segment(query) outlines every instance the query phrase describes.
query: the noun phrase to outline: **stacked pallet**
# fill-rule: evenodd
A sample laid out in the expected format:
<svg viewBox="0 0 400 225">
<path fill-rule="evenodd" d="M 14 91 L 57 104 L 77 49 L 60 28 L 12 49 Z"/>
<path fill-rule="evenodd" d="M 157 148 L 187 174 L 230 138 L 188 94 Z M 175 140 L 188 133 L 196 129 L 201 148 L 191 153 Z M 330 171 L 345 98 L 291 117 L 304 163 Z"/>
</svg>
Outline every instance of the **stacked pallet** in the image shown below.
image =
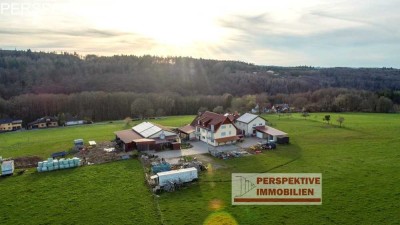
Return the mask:
<svg viewBox="0 0 400 225">
<path fill-rule="evenodd" d="M 77 167 L 81 165 L 81 159 L 74 157 L 75 158 L 66 159 L 62 158 L 58 160 L 56 159 L 50 158 L 49 157 L 47 161 L 38 162 L 38 166 L 37 168 L 38 172 L 43 172 L 70 168 Z"/>
</svg>

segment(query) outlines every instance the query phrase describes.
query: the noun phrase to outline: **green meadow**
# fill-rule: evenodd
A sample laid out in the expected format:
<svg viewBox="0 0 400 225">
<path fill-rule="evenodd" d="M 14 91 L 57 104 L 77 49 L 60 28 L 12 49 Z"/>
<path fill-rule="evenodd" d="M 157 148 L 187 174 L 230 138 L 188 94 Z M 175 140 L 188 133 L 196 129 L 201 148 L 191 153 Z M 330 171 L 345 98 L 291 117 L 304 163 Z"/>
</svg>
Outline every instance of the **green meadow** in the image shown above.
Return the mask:
<svg viewBox="0 0 400 225">
<path fill-rule="evenodd" d="M 27 173 L 22 175 L 4 178 L 0 182 L 0 188 L 2 195 L 0 200 L 1 206 L 0 214 L 1 224 L 126 224 L 159 224 L 159 217 L 152 197 L 144 183 L 144 178 L 142 166 L 137 160 L 128 160 L 115 163 L 104 164 L 97 166 L 89 166 L 67 170 L 54 171 L 50 173 Z"/>
<path fill-rule="evenodd" d="M 379 114 L 347 113 L 343 114 L 325 113 L 331 115 L 330 125 L 323 121 L 324 113 L 312 114 L 305 119 L 299 115 L 287 116 L 263 115 L 274 127 L 289 133 L 291 145 L 279 145 L 275 151 L 267 151 L 257 155 L 227 160 L 213 159 L 213 163 L 221 165 L 219 169 L 211 169 L 201 174 L 199 181 L 179 191 L 153 196 L 144 183 L 143 169 L 137 159 L 66 170 L 44 173 L 29 172 L 24 174 L 0 179 L 0 207 L 0 224 L 247 224 L 398 224 L 399 219 L 400 181 L 398 174 L 400 170 L 400 114 Z M 323 203 L 318 206 L 231 206 L 231 176 L 232 172 L 322 173 Z M 127 128 L 123 122 L 115 122 L 77 127 L 0 134 L 0 154 L 4 157 L 27 155 L 37 155 L 45 157 L 52 152 L 70 147 L 73 139 L 81 138 L 99 141 L 113 139 L 113 131 Z M 170 117 L 155 122 L 168 126 L 179 126 L 190 122 L 194 116 Z M 340 115 L 346 119 L 340 128 L 336 120 Z"/>
<path fill-rule="evenodd" d="M 228 167 L 204 174 L 197 185 L 179 192 L 163 194 L 159 199 L 165 218 L 166 224 L 200 224 L 211 221 L 219 221 L 223 218 L 243 224 L 398 224 L 400 212 L 398 206 L 400 198 L 400 182 L 398 173 L 400 169 L 400 153 L 397 148 L 400 144 L 400 115 L 376 114 L 331 114 L 331 125 L 327 124 L 322 120 L 325 114 L 313 114 L 305 120 L 297 114 L 291 117 L 264 116 L 276 127 L 290 134 L 291 144 L 285 146 L 279 145 L 276 151 L 270 151 L 260 155 L 233 159 L 218 162 Z M 288 173 L 322 173 L 323 181 L 323 203 L 319 206 L 231 206 L 231 185 L 230 181 L 232 172 L 249 172 L 256 173 L 265 172 Z M 340 116 L 345 117 L 342 129 L 335 120 Z"/>
<path fill-rule="evenodd" d="M 27 156 L 28 155 L 32 156 L 35 155 L 45 158 L 49 157 L 51 153 L 68 150 L 73 147 L 73 141 L 76 139 L 84 139 L 85 143 L 90 140 L 93 140 L 98 142 L 105 141 L 109 141 L 115 138 L 114 132 L 120 130 L 127 129 L 143 121 L 133 121 L 128 125 L 123 121 L 109 121 L 111 122 L 96 123 L 94 124 L 75 126 L 54 128 L 48 129 L 21 131 L 0 134 L 0 156 L 7 157 Z M 173 116 L 162 119 L 150 120 L 152 122 L 171 127 L 185 125 L 189 123 L 193 120 L 193 116 Z"/>
</svg>

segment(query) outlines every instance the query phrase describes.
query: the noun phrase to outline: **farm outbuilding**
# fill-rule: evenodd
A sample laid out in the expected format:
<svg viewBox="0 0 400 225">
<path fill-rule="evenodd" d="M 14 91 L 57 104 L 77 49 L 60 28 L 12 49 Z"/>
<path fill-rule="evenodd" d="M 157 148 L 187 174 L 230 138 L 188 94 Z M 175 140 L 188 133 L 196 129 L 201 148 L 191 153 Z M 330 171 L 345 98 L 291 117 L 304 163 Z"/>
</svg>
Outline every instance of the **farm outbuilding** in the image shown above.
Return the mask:
<svg viewBox="0 0 400 225">
<path fill-rule="evenodd" d="M 288 134 L 284 132 L 277 129 L 273 128 L 269 126 L 256 126 L 255 128 L 256 132 L 256 136 L 259 138 L 267 139 L 268 141 L 272 141 L 276 143 L 282 144 L 289 143 L 289 139 Z"/>
<path fill-rule="evenodd" d="M 186 126 L 178 128 L 179 135 L 181 139 L 186 140 L 192 140 L 196 139 L 195 127 L 190 125 L 186 125 Z"/>
<path fill-rule="evenodd" d="M 180 149 L 180 140 L 177 134 L 174 133 L 170 130 L 162 126 L 153 124 L 149 122 L 144 122 L 135 126 L 131 129 L 114 132 L 116 136 L 116 140 L 126 152 L 135 149 L 139 151 L 154 150 L 175 149 Z"/>
<path fill-rule="evenodd" d="M 264 119 L 257 115 L 249 113 L 246 113 L 236 119 L 235 124 L 236 126 L 239 130 L 242 135 L 247 136 L 256 135 L 256 131 L 255 127 L 259 126 L 263 126 L 266 125 L 266 121 Z"/>
<path fill-rule="evenodd" d="M 156 141 L 152 139 L 140 138 L 141 139 L 137 139 L 133 140 L 133 142 L 135 145 L 137 150 L 140 151 L 145 151 L 150 150 L 150 147 L 155 145 L 156 143 Z"/>
</svg>

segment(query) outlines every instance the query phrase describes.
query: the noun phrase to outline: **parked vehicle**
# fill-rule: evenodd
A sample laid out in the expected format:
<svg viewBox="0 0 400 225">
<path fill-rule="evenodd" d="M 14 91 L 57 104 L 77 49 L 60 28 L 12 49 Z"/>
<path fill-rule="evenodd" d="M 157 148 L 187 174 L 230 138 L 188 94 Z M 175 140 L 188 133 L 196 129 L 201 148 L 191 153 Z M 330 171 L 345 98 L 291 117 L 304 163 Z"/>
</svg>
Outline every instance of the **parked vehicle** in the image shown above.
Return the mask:
<svg viewBox="0 0 400 225">
<path fill-rule="evenodd" d="M 271 142 L 267 142 L 269 143 L 266 143 L 260 146 L 264 149 L 268 149 L 273 150 L 271 149 L 276 149 L 276 144 Z"/>
<path fill-rule="evenodd" d="M 161 172 L 160 172 L 150 178 L 155 181 L 155 184 L 161 186 L 161 187 L 165 185 L 171 181 L 190 182 L 198 178 L 198 173 L 196 168 L 192 167 L 190 168 L 182 169 L 169 171 Z"/>
<path fill-rule="evenodd" d="M 189 168 L 160 172 L 155 175 L 151 176 L 150 179 L 152 183 L 155 187 L 153 190 L 155 192 L 160 190 L 171 191 L 175 190 L 175 186 L 179 186 L 183 184 L 184 183 L 190 182 L 195 180 L 198 179 L 198 172 L 196 168 L 192 167 Z"/>
<path fill-rule="evenodd" d="M 259 146 L 263 149 L 276 149 L 276 144 L 273 142 L 269 141 L 265 141 L 263 142 L 258 142 L 258 146 Z"/>
<path fill-rule="evenodd" d="M 244 140 L 244 135 L 237 135 L 239 139 L 238 138 L 237 142 L 243 142 Z"/>
</svg>

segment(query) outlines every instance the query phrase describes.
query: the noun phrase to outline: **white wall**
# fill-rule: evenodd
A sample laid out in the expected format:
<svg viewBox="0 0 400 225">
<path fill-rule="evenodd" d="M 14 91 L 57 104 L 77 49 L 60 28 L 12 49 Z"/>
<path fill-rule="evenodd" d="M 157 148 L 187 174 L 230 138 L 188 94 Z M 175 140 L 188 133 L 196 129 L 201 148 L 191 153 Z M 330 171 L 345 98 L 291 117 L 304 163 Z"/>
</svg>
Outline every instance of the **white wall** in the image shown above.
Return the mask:
<svg viewBox="0 0 400 225">
<path fill-rule="evenodd" d="M 160 131 L 148 137 L 149 138 L 159 138 L 163 130 Z M 167 131 L 164 131 L 164 135 L 167 136 L 172 136 L 177 134 L 170 132 Z"/>
<path fill-rule="evenodd" d="M 202 128 L 200 128 L 200 140 L 214 146 L 217 146 L 218 144 L 215 140 L 215 139 L 220 138 L 235 136 L 236 136 L 236 128 L 231 124 L 225 124 L 221 125 L 217 131 L 218 132 L 212 132 Z M 196 130 L 197 132 L 197 128 L 196 126 Z M 221 142 L 220 146 L 222 144 Z"/>
<path fill-rule="evenodd" d="M 253 125 L 258 126 L 265 126 L 265 120 L 260 117 L 258 117 L 252 121 L 248 124 L 238 121 L 236 121 L 236 126 L 237 126 L 239 130 L 243 131 L 244 129 L 246 137 L 247 136 L 250 136 L 253 132 Z"/>
</svg>

